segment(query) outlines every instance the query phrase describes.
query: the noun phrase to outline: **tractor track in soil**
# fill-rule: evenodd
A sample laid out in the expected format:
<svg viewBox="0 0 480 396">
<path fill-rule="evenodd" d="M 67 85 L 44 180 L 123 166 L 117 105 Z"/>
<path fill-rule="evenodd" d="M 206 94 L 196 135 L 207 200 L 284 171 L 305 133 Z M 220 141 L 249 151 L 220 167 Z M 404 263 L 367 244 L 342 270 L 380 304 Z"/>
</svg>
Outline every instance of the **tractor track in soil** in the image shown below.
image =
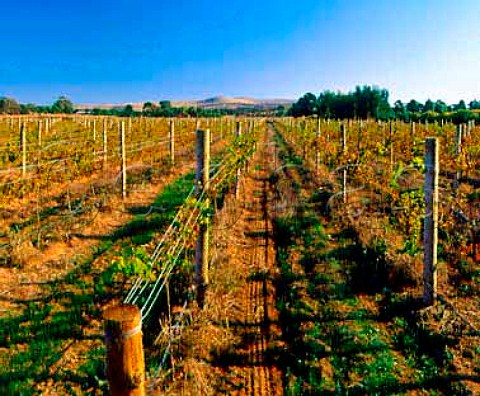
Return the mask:
<svg viewBox="0 0 480 396">
<path fill-rule="evenodd" d="M 227 394 L 263 396 L 283 395 L 282 375 L 281 370 L 273 361 L 271 351 L 279 337 L 278 328 L 278 316 L 275 306 L 275 289 L 272 281 L 276 274 L 274 245 L 272 238 L 272 225 L 269 216 L 270 197 L 268 180 L 270 173 L 269 167 L 272 163 L 271 129 L 258 144 L 258 149 L 243 177 L 241 196 L 243 208 L 241 218 L 235 223 L 232 232 L 238 247 L 232 251 L 233 262 L 246 283 L 237 296 L 237 309 L 233 320 L 236 334 L 242 341 L 235 349 L 235 356 L 229 360 L 224 368 L 227 377 L 233 378 L 234 388 L 229 390 Z"/>
</svg>

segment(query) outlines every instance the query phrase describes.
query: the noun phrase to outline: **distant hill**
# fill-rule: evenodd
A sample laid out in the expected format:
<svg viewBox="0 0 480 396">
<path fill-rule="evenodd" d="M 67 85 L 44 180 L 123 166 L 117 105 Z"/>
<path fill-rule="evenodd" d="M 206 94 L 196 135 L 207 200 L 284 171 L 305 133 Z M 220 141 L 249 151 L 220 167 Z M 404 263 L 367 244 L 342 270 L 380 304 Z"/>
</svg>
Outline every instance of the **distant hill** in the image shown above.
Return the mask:
<svg viewBox="0 0 480 396">
<path fill-rule="evenodd" d="M 235 97 L 217 96 L 215 97 L 199 100 L 177 101 L 171 101 L 172 107 L 196 107 L 206 109 L 232 109 L 230 110 L 251 108 L 260 109 L 270 109 L 275 108 L 281 105 L 288 107 L 295 101 L 287 99 L 258 99 L 242 97 Z M 104 109 L 123 109 L 126 105 L 131 104 L 135 111 L 141 111 L 143 107 L 143 103 L 121 103 L 123 104 L 79 104 L 74 106 L 78 110 L 86 110 L 95 108 Z"/>
</svg>

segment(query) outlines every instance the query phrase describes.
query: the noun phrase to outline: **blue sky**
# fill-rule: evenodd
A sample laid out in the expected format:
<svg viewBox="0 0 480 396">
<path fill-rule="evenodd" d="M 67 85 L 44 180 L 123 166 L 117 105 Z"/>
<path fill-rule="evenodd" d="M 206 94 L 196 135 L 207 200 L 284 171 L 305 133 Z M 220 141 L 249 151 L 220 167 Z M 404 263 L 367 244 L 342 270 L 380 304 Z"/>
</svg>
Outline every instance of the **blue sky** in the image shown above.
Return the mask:
<svg viewBox="0 0 480 396">
<path fill-rule="evenodd" d="M 221 94 L 229 96 L 249 96 L 261 98 L 296 98 L 308 91 L 318 93 L 326 89 L 346 91 L 363 84 L 376 85 L 390 90 L 392 104 L 395 99 L 443 99 L 449 103 L 480 98 L 480 0 L 351 0 L 243 1 L 183 0 L 91 1 L 23 0 L 20 7 L 11 1 L 1 4 L 0 31 L 2 42 L 0 53 L 0 96 L 12 96 L 23 102 L 50 103 L 60 95 L 68 95 L 75 103 L 138 102 L 150 100 L 203 98 Z"/>
</svg>

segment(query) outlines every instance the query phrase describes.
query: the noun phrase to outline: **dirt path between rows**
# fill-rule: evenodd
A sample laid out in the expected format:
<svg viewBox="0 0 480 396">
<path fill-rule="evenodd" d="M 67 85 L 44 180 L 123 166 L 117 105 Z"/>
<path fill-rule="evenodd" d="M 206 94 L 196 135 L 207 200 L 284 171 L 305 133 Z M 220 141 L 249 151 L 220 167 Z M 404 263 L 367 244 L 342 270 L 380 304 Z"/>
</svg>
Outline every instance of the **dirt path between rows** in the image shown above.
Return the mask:
<svg viewBox="0 0 480 396">
<path fill-rule="evenodd" d="M 218 359 L 223 367 L 223 376 L 228 379 L 228 385 L 222 391 L 232 395 L 283 395 L 282 372 L 272 357 L 272 351 L 280 337 L 278 323 L 278 313 L 275 307 L 276 301 L 274 283 L 276 268 L 275 250 L 272 235 L 272 224 L 268 215 L 270 203 L 269 184 L 270 168 L 273 163 L 274 148 L 271 144 L 272 133 L 270 129 L 258 143 L 257 152 L 248 166 L 248 171 L 243 173 L 238 199 L 231 199 L 226 210 L 232 212 L 226 216 L 233 225 L 219 225 L 220 231 L 218 231 L 219 243 L 225 246 L 225 253 L 230 266 L 235 267 L 235 276 L 241 278 L 242 282 L 233 295 L 232 309 L 227 318 L 238 343 Z"/>
</svg>

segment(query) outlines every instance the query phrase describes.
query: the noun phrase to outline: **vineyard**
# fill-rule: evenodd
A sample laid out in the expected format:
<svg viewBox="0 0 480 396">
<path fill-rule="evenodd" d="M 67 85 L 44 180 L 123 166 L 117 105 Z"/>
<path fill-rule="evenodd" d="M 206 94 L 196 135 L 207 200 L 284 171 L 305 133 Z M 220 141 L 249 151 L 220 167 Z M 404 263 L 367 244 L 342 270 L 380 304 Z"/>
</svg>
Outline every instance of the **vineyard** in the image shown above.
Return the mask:
<svg viewBox="0 0 480 396">
<path fill-rule="evenodd" d="M 51 117 L 9 116 L 0 119 L 0 395 L 100 394 L 130 388 L 134 394 L 241 395 L 469 395 L 480 394 L 480 192 L 480 132 L 474 124 L 378 122 L 372 120 L 340 121 L 311 118 L 171 118 L 127 118 L 68 115 Z M 116 343 L 123 342 L 142 356 L 122 364 Z"/>
</svg>

